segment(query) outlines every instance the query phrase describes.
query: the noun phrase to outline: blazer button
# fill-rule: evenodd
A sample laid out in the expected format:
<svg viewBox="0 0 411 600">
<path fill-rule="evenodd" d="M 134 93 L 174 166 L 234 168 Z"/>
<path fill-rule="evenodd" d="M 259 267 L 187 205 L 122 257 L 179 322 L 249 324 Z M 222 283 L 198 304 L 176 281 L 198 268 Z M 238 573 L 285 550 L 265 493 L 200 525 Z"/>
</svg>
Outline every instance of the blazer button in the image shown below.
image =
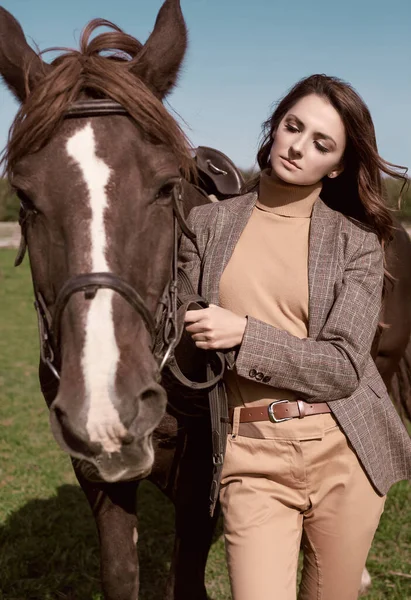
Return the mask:
<svg viewBox="0 0 411 600">
<path fill-rule="evenodd" d="M 263 383 L 267 383 L 271 380 L 271 376 L 264 376 L 263 380 L 262 381 Z"/>
<path fill-rule="evenodd" d="M 264 377 L 264 374 L 261 372 L 257 372 L 256 376 L 255 374 L 255 379 L 258 381 L 262 381 Z"/>
<path fill-rule="evenodd" d="M 254 369 L 251 369 L 249 372 L 249 377 L 254 378 L 256 377 L 257 373 L 258 372 Z"/>
</svg>

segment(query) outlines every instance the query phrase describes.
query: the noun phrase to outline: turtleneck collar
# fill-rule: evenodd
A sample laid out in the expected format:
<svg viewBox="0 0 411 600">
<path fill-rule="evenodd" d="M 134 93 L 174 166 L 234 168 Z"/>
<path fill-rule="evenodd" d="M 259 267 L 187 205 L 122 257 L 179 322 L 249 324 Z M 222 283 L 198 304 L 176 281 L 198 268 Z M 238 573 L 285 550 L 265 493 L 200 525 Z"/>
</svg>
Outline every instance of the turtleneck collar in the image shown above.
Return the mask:
<svg viewBox="0 0 411 600">
<path fill-rule="evenodd" d="M 321 181 L 312 185 L 301 186 L 287 183 L 276 177 L 271 176 L 271 169 L 267 169 L 261 172 L 258 198 L 256 205 L 259 209 L 288 217 L 310 217 L 312 212 L 313 206 L 321 191 L 322 185 Z"/>
</svg>

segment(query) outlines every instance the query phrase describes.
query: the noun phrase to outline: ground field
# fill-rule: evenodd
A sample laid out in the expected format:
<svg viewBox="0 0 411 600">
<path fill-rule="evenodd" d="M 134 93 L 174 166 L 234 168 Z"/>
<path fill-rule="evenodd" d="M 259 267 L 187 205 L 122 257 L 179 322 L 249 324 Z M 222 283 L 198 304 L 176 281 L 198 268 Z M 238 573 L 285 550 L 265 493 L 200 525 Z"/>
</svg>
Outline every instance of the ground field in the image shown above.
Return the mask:
<svg viewBox="0 0 411 600">
<path fill-rule="evenodd" d="M 20 238 L 20 227 L 18 223 L 12 222 L 0 222 L 0 248 L 17 248 L 19 244 Z"/>
<path fill-rule="evenodd" d="M 0 253 L 0 600 L 103 600 L 99 588 L 98 561 L 98 543 L 93 521 L 84 497 L 76 482 L 67 457 L 58 449 L 49 431 L 47 410 L 38 388 L 36 363 L 38 359 L 37 329 L 27 260 L 19 269 L 12 268 L 15 251 L 2 249 Z M 368 600 L 411 600 L 411 486 L 403 481 L 391 490 L 383 517 L 369 557 L 368 567 L 373 578 L 373 587 Z M 139 502 L 140 527 L 139 548 L 142 566 L 142 587 L 141 596 L 143 600 L 162 600 L 162 587 L 166 577 L 173 540 L 173 511 L 170 505 L 153 486 L 146 483 L 141 486 Z M 207 584 L 211 600 L 230 600 L 222 540 L 218 538 L 212 547 L 207 572 Z"/>
</svg>

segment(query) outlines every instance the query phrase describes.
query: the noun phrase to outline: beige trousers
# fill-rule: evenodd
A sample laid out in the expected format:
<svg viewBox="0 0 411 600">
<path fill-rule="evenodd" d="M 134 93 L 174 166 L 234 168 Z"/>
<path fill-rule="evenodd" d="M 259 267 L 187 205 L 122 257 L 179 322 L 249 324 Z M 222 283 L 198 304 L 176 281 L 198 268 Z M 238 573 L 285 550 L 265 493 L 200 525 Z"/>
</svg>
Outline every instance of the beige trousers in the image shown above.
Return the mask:
<svg viewBox="0 0 411 600">
<path fill-rule="evenodd" d="M 301 541 L 304 554 L 304 565 L 298 600 L 355 600 L 358 595 L 362 571 L 386 500 L 375 492 L 342 431 L 330 414 L 317 415 L 276 424 L 266 423 L 238 424 L 238 409 L 235 409 L 233 433 L 228 436 L 227 452 L 224 464 L 220 496 L 224 517 L 226 550 L 233 600 L 295 600 L 298 558 Z"/>
</svg>

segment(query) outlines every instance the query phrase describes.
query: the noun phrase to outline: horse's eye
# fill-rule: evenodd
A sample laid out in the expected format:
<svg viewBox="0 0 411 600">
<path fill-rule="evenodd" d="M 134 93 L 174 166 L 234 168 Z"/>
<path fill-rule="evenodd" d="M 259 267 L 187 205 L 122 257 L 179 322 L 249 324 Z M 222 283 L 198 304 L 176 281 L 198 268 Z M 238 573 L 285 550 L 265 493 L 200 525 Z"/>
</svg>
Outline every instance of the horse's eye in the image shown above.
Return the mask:
<svg viewBox="0 0 411 600">
<path fill-rule="evenodd" d="M 20 201 L 20 204 L 23 211 L 32 213 L 37 214 L 38 212 L 33 202 L 28 196 L 26 193 L 21 190 L 17 190 L 16 194 Z"/>
<path fill-rule="evenodd" d="M 173 193 L 176 183 L 174 182 L 170 182 L 162 186 L 158 192 L 155 197 L 155 200 L 164 200 L 166 201 L 170 199 Z"/>
</svg>

